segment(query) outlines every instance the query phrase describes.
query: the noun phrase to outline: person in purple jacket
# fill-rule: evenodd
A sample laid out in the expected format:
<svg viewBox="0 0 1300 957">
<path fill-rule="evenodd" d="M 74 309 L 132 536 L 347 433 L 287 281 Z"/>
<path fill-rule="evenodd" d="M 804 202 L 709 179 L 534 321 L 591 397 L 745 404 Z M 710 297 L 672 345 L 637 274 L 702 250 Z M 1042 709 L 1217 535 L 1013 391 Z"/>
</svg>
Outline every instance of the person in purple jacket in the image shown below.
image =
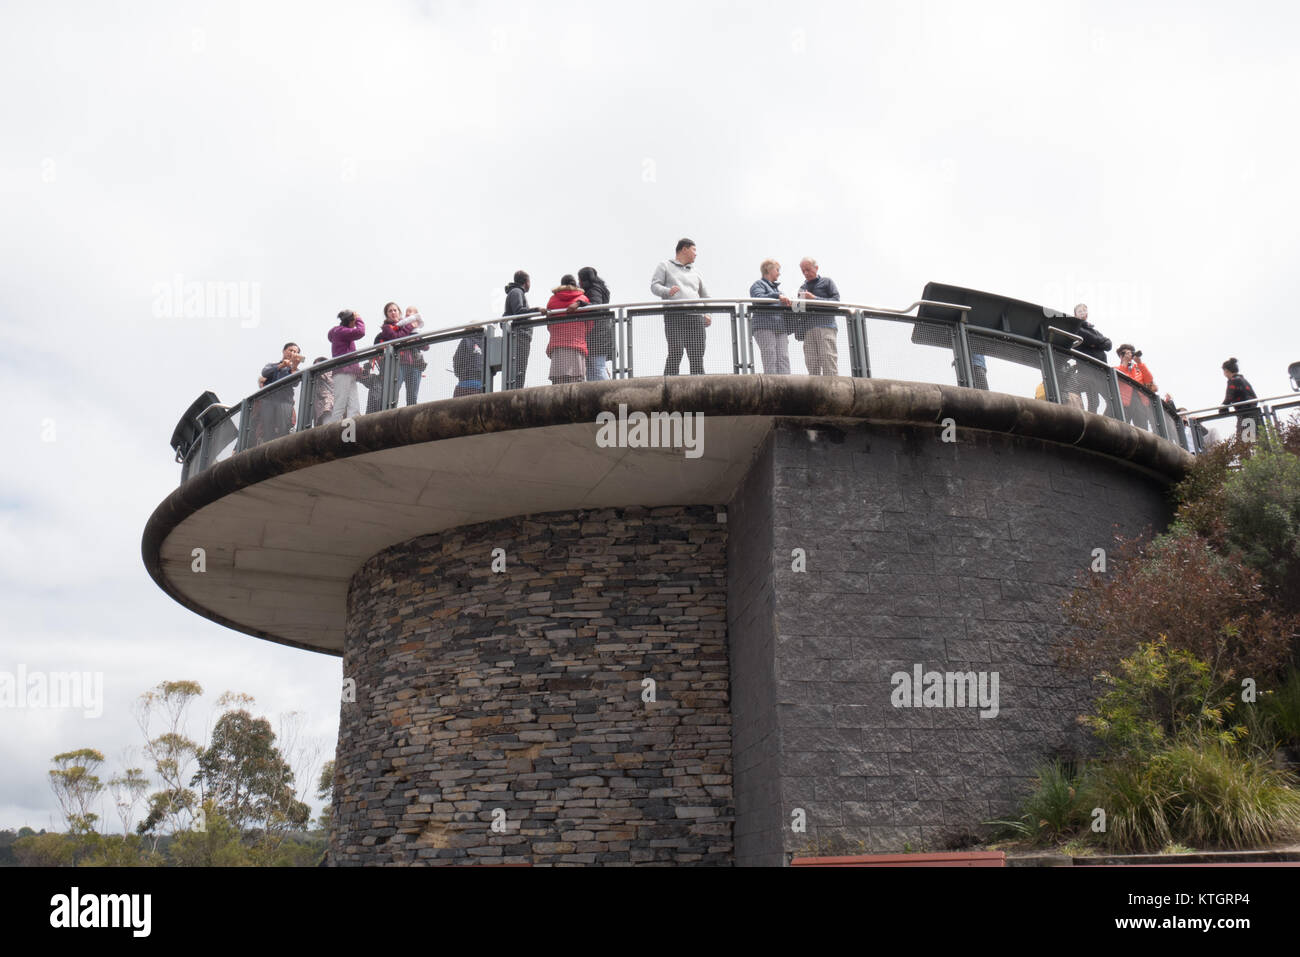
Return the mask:
<svg viewBox="0 0 1300 957">
<path fill-rule="evenodd" d="M 356 383 L 361 374 L 360 364 L 353 363 L 334 370 L 334 407 L 327 422 L 332 422 L 361 414 Z M 365 325 L 363 319 L 354 310 L 346 309 L 338 314 L 339 324 L 329 329 L 328 338 L 331 344 L 331 355 L 336 358 L 356 351 L 356 342 L 365 335 Z"/>
</svg>

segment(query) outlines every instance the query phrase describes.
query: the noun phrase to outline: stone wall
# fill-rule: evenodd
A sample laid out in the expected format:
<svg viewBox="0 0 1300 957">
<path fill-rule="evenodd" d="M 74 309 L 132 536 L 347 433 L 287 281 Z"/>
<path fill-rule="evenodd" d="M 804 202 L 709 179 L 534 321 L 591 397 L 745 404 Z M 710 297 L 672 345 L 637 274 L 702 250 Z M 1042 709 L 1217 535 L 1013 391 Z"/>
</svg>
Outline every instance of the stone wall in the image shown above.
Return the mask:
<svg viewBox="0 0 1300 957">
<path fill-rule="evenodd" d="M 781 864 L 783 847 L 780 762 L 781 753 L 774 664 L 776 659 L 776 596 L 774 580 L 773 506 L 774 460 L 773 439 L 769 435 L 735 498 L 728 507 L 728 626 L 732 681 L 734 787 L 737 812 L 735 835 L 737 864 Z"/>
<path fill-rule="evenodd" d="M 1130 536 L 1168 521 L 1161 484 L 1110 459 L 1029 439 L 958 429 L 956 443 L 942 443 L 938 429 L 866 425 L 800 425 L 786 420 L 775 432 L 773 504 L 776 632 L 773 660 L 746 664 L 774 670 L 784 850 L 790 853 L 940 849 L 978 831 L 982 822 L 1010 814 L 1035 766 L 1049 754 L 1078 752 L 1087 742 L 1074 720 L 1086 707 L 1085 686 L 1054 669 L 1052 646 L 1062 625 L 1061 601 L 1091 564 L 1093 548 L 1112 549 L 1116 530 Z M 999 673 L 1000 708 L 996 717 L 984 718 L 972 707 L 895 708 L 891 675 L 911 671 L 917 663 L 926 671 Z M 796 807 L 807 812 L 808 832 L 792 832 L 789 814 Z M 792 570 L 792 550 L 806 551 L 806 572 Z M 738 754 L 737 794 L 747 793 Z M 732 633 L 733 648 L 747 642 L 748 635 Z M 768 851 L 757 862 L 782 863 Z M 736 675 L 737 690 L 751 679 Z"/>
<path fill-rule="evenodd" d="M 330 862 L 352 864 L 501 862 L 542 864 L 731 863 L 733 809 L 725 590 L 726 528 L 711 506 L 553 513 L 493 522 L 417 538 L 372 557 L 351 581 L 343 676 L 356 682 L 356 701 L 342 704 Z M 505 572 L 492 572 L 494 548 L 505 549 Z M 654 680 L 655 702 L 642 701 L 646 678 Z M 492 830 L 496 808 L 504 812 L 505 833 Z"/>
</svg>

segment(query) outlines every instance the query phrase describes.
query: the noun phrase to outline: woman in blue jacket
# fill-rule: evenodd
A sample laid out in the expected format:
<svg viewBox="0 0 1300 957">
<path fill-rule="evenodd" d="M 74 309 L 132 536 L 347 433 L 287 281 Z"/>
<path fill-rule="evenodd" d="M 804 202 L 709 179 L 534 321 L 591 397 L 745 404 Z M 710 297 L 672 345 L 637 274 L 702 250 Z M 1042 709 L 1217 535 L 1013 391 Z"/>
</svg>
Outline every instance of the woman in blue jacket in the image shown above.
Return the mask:
<svg viewBox="0 0 1300 957">
<path fill-rule="evenodd" d="M 768 309 L 755 305 L 751 311 L 750 322 L 751 335 L 758 345 L 764 374 L 791 374 L 788 350 L 789 331 L 787 315 L 779 309 Z M 788 308 L 792 301 L 779 290 L 780 264 L 772 259 L 765 259 L 760 266 L 761 278 L 751 285 L 749 294 L 751 299 L 770 299 L 779 301 L 781 305 Z"/>
</svg>

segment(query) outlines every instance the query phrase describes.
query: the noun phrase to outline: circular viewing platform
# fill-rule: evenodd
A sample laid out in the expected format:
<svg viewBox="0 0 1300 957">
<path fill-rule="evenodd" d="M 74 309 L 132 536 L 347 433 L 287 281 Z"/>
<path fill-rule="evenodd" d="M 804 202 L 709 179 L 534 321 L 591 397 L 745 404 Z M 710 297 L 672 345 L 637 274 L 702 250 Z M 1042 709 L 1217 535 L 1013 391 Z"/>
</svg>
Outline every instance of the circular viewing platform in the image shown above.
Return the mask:
<svg viewBox="0 0 1300 957">
<path fill-rule="evenodd" d="M 356 418 L 352 436 L 342 422 L 290 434 L 220 461 L 186 481 L 158 507 L 147 525 L 143 546 L 145 563 L 157 583 L 175 599 L 206 618 L 257 637 L 332 654 L 342 654 L 348 581 L 370 555 L 419 535 L 501 518 L 567 509 L 696 504 L 727 505 L 776 419 L 860 422 L 924 427 L 938 432 L 948 419 L 958 434 L 986 431 L 1068 446 L 1116 460 L 1165 482 L 1179 478 L 1192 456 L 1154 434 L 1066 405 L 953 386 L 845 377 L 726 375 L 592 382 L 462 397 L 409 406 Z M 702 417 L 696 448 L 602 447 L 598 416 L 667 413 Z M 202 549 L 202 573 L 196 572 L 196 549 Z"/>
</svg>

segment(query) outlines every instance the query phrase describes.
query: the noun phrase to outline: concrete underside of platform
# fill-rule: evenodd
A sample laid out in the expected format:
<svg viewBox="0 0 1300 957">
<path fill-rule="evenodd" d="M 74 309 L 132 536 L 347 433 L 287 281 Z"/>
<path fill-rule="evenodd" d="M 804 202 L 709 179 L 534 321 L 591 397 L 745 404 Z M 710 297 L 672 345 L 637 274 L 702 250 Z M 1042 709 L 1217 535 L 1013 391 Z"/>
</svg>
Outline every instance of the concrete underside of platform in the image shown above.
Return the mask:
<svg viewBox="0 0 1300 957">
<path fill-rule="evenodd" d="M 971 431 L 1009 434 L 1075 448 L 1122 464 L 1162 484 L 1182 476 L 1192 458 L 1172 443 L 1104 417 L 1044 402 L 971 389 L 884 380 L 749 375 L 643 379 L 555 386 L 445 400 L 359 417 L 352 442 L 338 423 L 284 437 L 218 463 L 185 483 L 154 511 L 141 546 L 147 570 L 168 594 L 199 614 L 247 634 L 339 656 L 343 654 L 349 581 L 371 555 L 418 536 L 497 519 L 564 510 L 631 506 L 726 505 L 737 495 L 757 452 L 777 420 L 810 425 L 863 422 L 932 427 L 937 442 L 948 418 L 960 436 Z M 600 447 L 597 414 L 620 411 L 700 413 L 704 418 L 698 458 L 680 448 Z M 204 571 L 195 571 L 195 549 L 202 549 Z"/>
</svg>

